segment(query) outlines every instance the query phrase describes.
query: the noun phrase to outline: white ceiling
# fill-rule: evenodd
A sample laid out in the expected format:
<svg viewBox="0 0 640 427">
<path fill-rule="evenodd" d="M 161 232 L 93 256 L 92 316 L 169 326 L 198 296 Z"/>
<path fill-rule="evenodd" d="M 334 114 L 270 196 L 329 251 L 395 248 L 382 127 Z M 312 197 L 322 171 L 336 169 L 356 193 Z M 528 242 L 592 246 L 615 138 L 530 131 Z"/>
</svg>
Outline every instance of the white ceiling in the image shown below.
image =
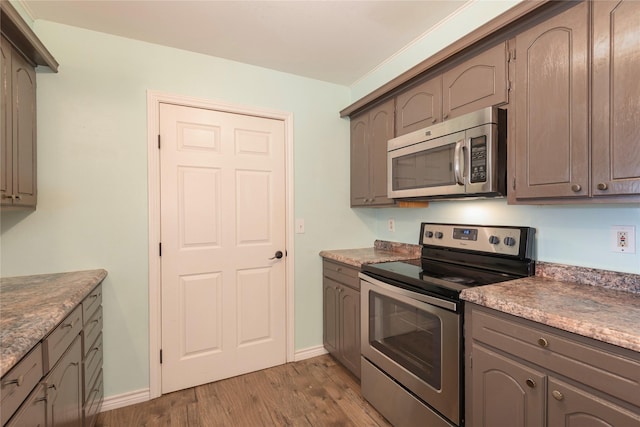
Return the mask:
<svg viewBox="0 0 640 427">
<path fill-rule="evenodd" d="M 34 20 L 42 19 L 205 54 L 344 85 L 350 85 L 472 0 L 355 1 L 307 0 L 272 1 L 164 0 L 22 0 L 21 4 Z"/>
</svg>

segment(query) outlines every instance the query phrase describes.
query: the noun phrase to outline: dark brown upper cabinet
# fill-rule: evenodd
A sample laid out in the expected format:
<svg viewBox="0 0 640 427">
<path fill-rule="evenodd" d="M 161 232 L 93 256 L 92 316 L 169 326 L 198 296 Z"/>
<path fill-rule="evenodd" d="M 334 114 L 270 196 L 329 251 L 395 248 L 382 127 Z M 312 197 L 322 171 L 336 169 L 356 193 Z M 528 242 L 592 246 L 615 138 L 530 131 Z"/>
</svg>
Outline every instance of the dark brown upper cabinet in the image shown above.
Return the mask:
<svg viewBox="0 0 640 427">
<path fill-rule="evenodd" d="M 1 110 L 2 129 L 0 147 L 2 158 L 0 177 L 0 205 L 5 206 L 35 207 L 36 203 L 36 83 L 34 67 L 10 44 L 8 40 L 2 37 L 1 44 L 1 52 L 2 62 L 0 67 L 2 75 Z"/>
<path fill-rule="evenodd" d="M 486 107 L 504 104 L 508 102 L 508 79 L 507 68 L 508 56 L 507 43 L 503 42 L 480 53 L 443 74 L 442 78 L 443 92 L 442 108 L 443 112 L 443 120 L 463 115 Z"/>
<path fill-rule="evenodd" d="M 591 189 L 594 197 L 605 199 L 609 196 L 628 195 L 640 195 L 640 80 L 638 74 L 640 70 L 640 2 L 629 0 L 624 1 L 593 1 L 593 58 L 592 81 L 592 171 Z"/>
<path fill-rule="evenodd" d="M 1 32 L 0 55 L 0 82 L 2 86 L 0 93 L 0 126 L 0 205 L 3 209 L 22 208 L 35 208 L 37 196 L 36 137 L 36 78 L 35 67 L 39 65 L 49 67 L 53 72 L 57 72 L 58 64 L 34 33 L 9 2 L 2 0 L 0 4 L 0 28 Z"/>
<path fill-rule="evenodd" d="M 396 136 L 403 135 L 429 126 L 442 121 L 442 76 L 439 75 L 407 90 L 396 97 Z"/>
<path fill-rule="evenodd" d="M 436 123 L 490 106 L 508 103 L 507 56 L 507 42 L 502 42 L 476 55 L 443 73 L 429 79 L 400 93 L 396 98 L 396 136 L 403 135 L 429 126 Z"/>
<path fill-rule="evenodd" d="M 351 179 L 351 207 L 394 205 L 393 199 L 387 198 L 387 141 L 394 137 L 394 100 L 392 99 L 351 119 L 351 155 L 350 159 Z"/>
<path fill-rule="evenodd" d="M 509 203 L 537 203 L 640 202 L 640 128 L 636 125 L 640 113 L 640 86 L 637 75 L 640 65 L 640 45 L 637 41 L 640 6 L 639 1 L 606 1 L 582 2 L 516 36 L 515 83 L 515 138 L 509 138 L 511 186 L 509 196 Z"/>
<path fill-rule="evenodd" d="M 511 192 L 517 199 L 563 197 L 586 197 L 589 193 L 589 173 L 588 118 L 589 112 L 588 95 L 589 3 L 583 2 L 574 7 L 538 24 L 516 36 L 515 79 L 515 136 L 509 139 L 509 147 L 515 159 Z"/>
</svg>

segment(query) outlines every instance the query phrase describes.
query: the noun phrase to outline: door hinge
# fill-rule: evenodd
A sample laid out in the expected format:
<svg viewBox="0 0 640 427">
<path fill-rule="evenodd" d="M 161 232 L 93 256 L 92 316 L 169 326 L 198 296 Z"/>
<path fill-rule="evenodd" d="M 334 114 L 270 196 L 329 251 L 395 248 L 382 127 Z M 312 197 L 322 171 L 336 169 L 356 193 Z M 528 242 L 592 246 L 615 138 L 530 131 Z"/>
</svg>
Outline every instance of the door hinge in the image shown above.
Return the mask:
<svg viewBox="0 0 640 427">
<path fill-rule="evenodd" d="M 159 246 L 159 255 L 161 258 L 162 254 L 162 245 L 160 241 Z"/>
<path fill-rule="evenodd" d="M 516 60 L 516 52 L 515 48 L 509 50 L 508 58 L 508 62 L 511 62 Z"/>
<path fill-rule="evenodd" d="M 160 350 L 160 364 L 164 363 L 163 362 L 163 352 L 161 348 Z"/>
<path fill-rule="evenodd" d="M 512 84 L 511 80 L 507 80 L 507 91 L 511 92 L 510 91 L 512 90 Z"/>
<path fill-rule="evenodd" d="M 162 148 L 161 147 L 161 138 L 159 134 L 158 136 L 158 149 Z"/>
<path fill-rule="evenodd" d="M 512 189 L 515 190 L 516 188 L 516 179 L 514 176 L 512 183 Z"/>
</svg>

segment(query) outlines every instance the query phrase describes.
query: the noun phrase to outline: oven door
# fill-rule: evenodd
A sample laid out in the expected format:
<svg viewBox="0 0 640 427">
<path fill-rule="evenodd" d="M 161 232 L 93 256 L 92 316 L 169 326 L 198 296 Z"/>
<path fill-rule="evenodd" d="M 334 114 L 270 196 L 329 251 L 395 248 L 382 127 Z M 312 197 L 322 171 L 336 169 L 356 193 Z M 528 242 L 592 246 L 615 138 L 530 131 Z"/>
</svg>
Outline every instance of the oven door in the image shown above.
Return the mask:
<svg viewBox="0 0 640 427">
<path fill-rule="evenodd" d="M 420 142 L 421 133 L 418 131 L 398 138 L 395 143 L 389 142 L 390 146 L 398 147 L 398 144 L 404 142 L 404 146 L 388 150 L 388 198 L 407 198 L 452 195 L 461 195 L 465 193 L 465 131 L 433 139 Z"/>
<path fill-rule="evenodd" d="M 409 291 L 380 281 L 361 273 L 361 350 L 362 356 L 434 409 L 458 426 L 460 421 L 460 358 L 461 322 L 456 303 Z"/>
</svg>

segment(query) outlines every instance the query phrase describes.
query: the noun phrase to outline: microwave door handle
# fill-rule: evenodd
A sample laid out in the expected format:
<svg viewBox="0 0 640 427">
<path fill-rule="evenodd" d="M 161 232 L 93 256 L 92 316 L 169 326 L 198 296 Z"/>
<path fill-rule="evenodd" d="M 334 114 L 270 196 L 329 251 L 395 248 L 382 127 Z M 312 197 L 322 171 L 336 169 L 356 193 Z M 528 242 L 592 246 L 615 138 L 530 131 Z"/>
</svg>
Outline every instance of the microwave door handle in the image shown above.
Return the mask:
<svg viewBox="0 0 640 427">
<path fill-rule="evenodd" d="M 464 164 L 461 165 L 461 159 L 464 163 L 464 157 L 462 152 L 464 140 L 461 140 L 456 143 L 454 151 L 454 174 L 456 183 L 460 185 L 464 185 L 463 170 L 464 172 Z"/>
</svg>

